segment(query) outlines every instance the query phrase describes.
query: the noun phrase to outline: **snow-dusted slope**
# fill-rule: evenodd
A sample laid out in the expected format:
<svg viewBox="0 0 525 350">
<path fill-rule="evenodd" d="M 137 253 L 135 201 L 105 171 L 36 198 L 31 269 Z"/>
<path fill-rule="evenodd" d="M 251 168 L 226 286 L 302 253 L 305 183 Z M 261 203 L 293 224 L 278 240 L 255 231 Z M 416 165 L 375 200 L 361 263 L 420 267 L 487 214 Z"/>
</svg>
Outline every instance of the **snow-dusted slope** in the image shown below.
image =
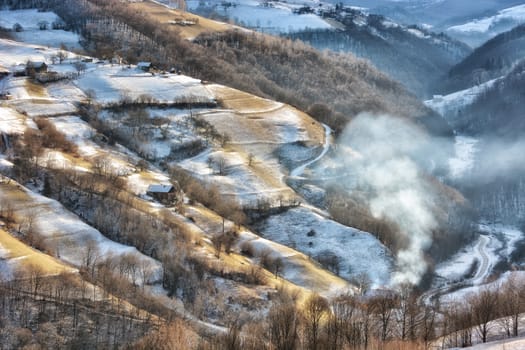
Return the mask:
<svg viewBox="0 0 525 350">
<path fill-rule="evenodd" d="M 41 12 L 35 9 L 27 9 L 29 10 L 0 11 L 0 26 L 11 30 L 15 25 L 19 25 L 20 30 L 13 33 L 14 37 L 18 40 L 28 43 L 58 47 L 64 45 L 69 48 L 81 48 L 79 44 L 79 35 L 75 33 L 66 31 L 61 29 L 53 29 L 53 25 L 61 27 L 61 20 L 54 12 Z"/>
<path fill-rule="evenodd" d="M 461 40 L 464 41 L 474 47 L 479 45 L 493 37 L 514 27 L 525 22 L 525 4 L 504 9 L 491 16 L 476 19 L 462 24 L 452 26 L 446 29 L 448 34 Z"/>
<path fill-rule="evenodd" d="M 363 275 L 367 276 L 371 281 L 374 287 L 378 287 L 388 285 L 392 268 L 392 260 L 384 246 L 373 236 L 366 232 L 344 226 L 304 208 L 297 208 L 269 218 L 262 224 L 260 230 L 265 238 L 290 246 L 312 257 L 327 256 L 328 252 L 334 253 L 340 260 L 340 275 L 348 279 L 356 279 Z"/>
<path fill-rule="evenodd" d="M 432 99 L 425 101 L 425 105 L 426 105 L 435 111 L 439 113 L 453 126 L 458 122 L 461 117 L 461 111 L 467 106 L 471 104 L 481 95 L 495 84 L 500 78 L 499 78 L 488 81 L 482 84 L 476 85 L 470 88 L 452 93 L 444 96 L 440 95 L 435 95 Z"/>
<path fill-rule="evenodd" d="M 448 30 L 452 32 L 470 32 L 487 33 L 495 30 L 500 23 L 504 21 L 513 22 L 517 24 L 525 22 L 525 5 L 520 5 L 514 7 L 508 8 L 500 11 L 495 15 L 492 16 L 474 20 L 460 25 L 451 26 Z"/>
<path fill-rule="evenodd" d="M 200 14 L 210 11 L 214 11 L 220 15 L 231 19 L 240 25 L 266 32 L 277 34 L 303 30 L 308 28 L 313 29 L 323 29 L 332 28 L 331 25 L 315 14 L 294 14 L 293 10 L 303 6 L 289 2 L 269 2 L 254 0 L 239 0 L 228 3 L 232 6 L 227 6 L 215 1 L 204 1 L 191 0 L 187 2 L 188 9 L 193 12 Z"/>
</svg>

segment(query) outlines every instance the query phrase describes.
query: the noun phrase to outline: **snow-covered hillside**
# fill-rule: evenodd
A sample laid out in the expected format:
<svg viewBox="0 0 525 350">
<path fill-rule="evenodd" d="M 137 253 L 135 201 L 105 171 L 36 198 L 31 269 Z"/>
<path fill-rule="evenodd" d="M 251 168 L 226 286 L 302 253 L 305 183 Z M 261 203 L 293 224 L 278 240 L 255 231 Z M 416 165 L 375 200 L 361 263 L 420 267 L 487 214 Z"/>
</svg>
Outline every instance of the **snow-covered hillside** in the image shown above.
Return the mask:
<svg viewBox="0 0 525 350">
<path fill-rule="evenodd" d="M 316 259 L 328 258 L 332 253 L 339 258 L 338 267 L 341 276 L 347 279 L 356 281 L 363 276 L 368 276 L 374 288 L 387 286 L 390 281 L 390 274 L 392 270 L 392 258 L 389 253 L 381 243 L 369 233 L 344 226 L 312 212 L 306 208 L 297 208 L 269 218 L 262 223 L 260 230 L 264 238 L 269 239 L 294 248 Z M 371 265 L 370 261 L 375 261 Z"/>
<path fill-rule="evenodd" d="M 273 2 L 254 0 L 240 0 L 229 2 L 189 0 L 187 4 L 189 10 L 198 14 L 212 13 L 214 12 L 220 16 L 233 20 L 236 24 L 261 31 L 275 34 L 291 32 L 307 29 L 326 29 L 333 27 L 316 14 L 310 13 L 297 14 L 293 12 L 305 5 L 316 5 L 308 1 L 304 4 L 292 2 Z M 316 4 L 322 6 L 320 2 Z"/>
<path fill-rule="evenodd" d="M 35 9 L 28 9 L 30 10 L 0 11 L 0 27 L 10 29 L 17 28 L 13 34 L 16 39 L 23 42 L 47 46 L 60 47 L 62 44 L 71 49 L 79 49 L 80 47 L 78 34 L 72 32 L 66 31 L 62 29 L 64 25 L 61 19 L 54 12 L 42 12 Z"/>
<path fill-rule="evenodd" d="M 464 41 L 468 43 L 472 46 L 477 46 L 500 33 L 504 32 L 520 24 L 525 23 L 525 5 L 520 5 L 508 8 L 499 11 L 495 14 L 491 16 L 480 18 L 461 24 L 452 26 L 447 29 L 447 33 L 452 36 Z"/>
<path fill-rule="evenodd" d="M 426 105 L 443 116 L 451 126 L 455 127 L 460 122 L 462 117 L 461 113 L 464 108 L 471 104 L 480 96 L 494 85 L 501 78 L 497 78 L 464 90 L 459 91 L 446 95 L 434 95 L 432 99 L 425 101 L 425 105 Z"/>
</svg>

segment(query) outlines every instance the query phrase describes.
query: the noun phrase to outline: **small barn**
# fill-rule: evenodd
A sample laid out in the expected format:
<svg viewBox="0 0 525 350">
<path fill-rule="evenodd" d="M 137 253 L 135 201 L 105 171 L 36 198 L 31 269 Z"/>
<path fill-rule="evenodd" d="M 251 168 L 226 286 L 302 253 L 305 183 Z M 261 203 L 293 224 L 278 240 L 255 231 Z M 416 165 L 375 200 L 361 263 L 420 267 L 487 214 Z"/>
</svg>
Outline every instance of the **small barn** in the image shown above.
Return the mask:
<svg viewBox="0 0 525 350">
<path fill-rule="evenodd" d="M 32 76 L 37 73 L 43 73 L 47 72 L 47 68 L 48 68 L 47 64 L 45 62 L 35 61 L 29 61 L 25 67 L 25 71 L 26 75 L 31 76 Z"/>
<path fill-rule="evenodd" d="M 0 79 L 1 79 L 9 75 L 9 70 L 4 67 L 0 65 Z"/>
<path fill-rule="evenodd" d="M 178 201 L 178 197 L 179 191 L 174 185 L 170 184 L 153 184 L 148 187 L 146 194 L 164 204 L 174 204 Z"/>
<path fill-rule="evenodd" d="M 140 62 L 137 64 L 137 68 L 145 72 L 149 72 L 151 70 L 152 66 L 151 62 Z"/>
</svg>

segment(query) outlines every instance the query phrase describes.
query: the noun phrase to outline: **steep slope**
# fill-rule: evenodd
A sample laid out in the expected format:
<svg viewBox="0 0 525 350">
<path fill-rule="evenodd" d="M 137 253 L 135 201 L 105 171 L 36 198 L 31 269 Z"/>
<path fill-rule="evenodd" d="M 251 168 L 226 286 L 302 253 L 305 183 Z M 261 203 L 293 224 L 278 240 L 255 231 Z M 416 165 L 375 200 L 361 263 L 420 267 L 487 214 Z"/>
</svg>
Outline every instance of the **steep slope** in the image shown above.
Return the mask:
<svg viewBox="0 0 525 350">
<path fill-rule="evenodd" d="M 94 1 L 91 5 L 75 1 L 65 4 L 61 2 L 55 5 L 55 10 L 74 28 L 97 40 L 97 44 L 87 45 L 100 55 L 117 53 L 130 61 L 149 60 L 164 69 L 176 67 L 195 77 L 228 85 L 264 97 L 268 97 L 291 104 L 303 110 L 320 103 L 330 106 L 330 113 L 322 119 L 335 130 L 341 130 L 349 119 L 362 111 L 385 112 L 416 120 L 435 133 L 450 134 L 450 130 L 437 115 L 422 105 L 415 97 L 367 63 L 349 55 L 325 55 L 302 44 L 239 30 L 222 33 L 203 34 L 190 42 L 180 35 L 177 29 L 167 24 L 159 25 L 159 20 L 151 13 L 138 14 L 127 4 L 116 1 L 102 3 Z M 78 21 L 79 14 L 95 19 L 88 27 L 85 22 Z M 108 23 L 114 27 L 107 29 Z"/>
<path fill-rule="evenodd" d="M 514 141 L 522 138 L 525 134 L 525 119 L 523 115 L 525 108 L 524 92 L 525 82 L 525 60 L 521 60 L 520 62 L 515 64 L 512 70 L 501 78 L 495 81 L 470 105 L 463 109 L 460 126 L 458 124 L 458 130 L 465 133 L 482 137 L 485 135 L 492 137 L 504 138 L 508 141 Z"/>
<path fill-rule="evenodd" d="M 478 46 L 495 36 L 525 22 L 525 5 L 521 4 L 520 5 L 503 9 L 494 14 L 495 15 L 475 19 L 469 22 L 464 23 L 447 28 L 447 33 L 452 36 L 467 43 L 473 47 Z"/>
<path fill-rule="evenodd" d="M 474 85 L 480 84 L 504 75 L 512 69 L 515 63 L 522 59 L 525 54 L 525 25 L 520 25 L 509 31 L 498 35 L 475 50 L 460 63 L 451 69 L 446 80 L 441 87 L 442 92 L 448 93 L 468 88 Z"/>
<path fill-rule="evenodd" d="M 298 32 L 288 35 L 291 39 L 299 39 L 321 50 L 330 49 L 339 52 L 350 52 L 357 56 L 370 60 L 376 67 L 398 81 L 410 91 L 420 97 L 425 97 L 431 95 L 438 80 L 442 78 L 443 72 L 447 71 L 469 54 L 471 50 L 464 44 L 448 37 L 442 33 L 438 34 L 429 31 L 418 26 L 406 26 L 395 23 L 380 15 L 367 14 L 356 9 L 336 7 L 334 10 L 322 12 L 324 17 L 337 21 L 343 27 L 338 30 L 309 30 Z"/>
<path fill-rule="evenodd" d="M 473 142 L 471 148 L 473 162 L 468 175 L 459 181 L 459 186 L 484 218 L 492 220 L 499 220 L 513 225 L 520 224 L 525 217 L 525 169 L 522 162 L 525 132 L 525 120 L 522 115 L 525 108 L 523 92 L 525 84 L 525 61 L 521 60 L 505 75 L 474 87 L 444 96 L 439 96 L 427 102 L 428 105 L 443 113 L 445 117 L 454 127 L 458 133 L 469 136 Z"/>
</svg>

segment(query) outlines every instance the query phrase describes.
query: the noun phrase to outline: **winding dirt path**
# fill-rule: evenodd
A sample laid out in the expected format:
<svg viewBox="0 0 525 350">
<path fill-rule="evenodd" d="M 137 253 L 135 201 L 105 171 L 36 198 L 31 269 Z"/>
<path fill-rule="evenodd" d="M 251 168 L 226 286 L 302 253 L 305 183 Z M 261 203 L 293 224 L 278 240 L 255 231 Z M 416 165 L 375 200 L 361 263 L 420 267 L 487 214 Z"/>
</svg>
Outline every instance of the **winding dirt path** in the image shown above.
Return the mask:
<svg viewBox="0 0 525 350">
<path fill-rule="evenodd" d="M 316 157 L 298 167 L 297 167 L 290 172 L 290 177 L 299 177 L 302 175 L 306 168 L 322 159 L 326 154 L 329 151 L 331 142 L 331 135 L 332 131 L 330 127 L 329 128 L 326 124 L 322 124 L 324 129 L 325 129 L 325 138 L 322 152 Z"/>
</svg>

